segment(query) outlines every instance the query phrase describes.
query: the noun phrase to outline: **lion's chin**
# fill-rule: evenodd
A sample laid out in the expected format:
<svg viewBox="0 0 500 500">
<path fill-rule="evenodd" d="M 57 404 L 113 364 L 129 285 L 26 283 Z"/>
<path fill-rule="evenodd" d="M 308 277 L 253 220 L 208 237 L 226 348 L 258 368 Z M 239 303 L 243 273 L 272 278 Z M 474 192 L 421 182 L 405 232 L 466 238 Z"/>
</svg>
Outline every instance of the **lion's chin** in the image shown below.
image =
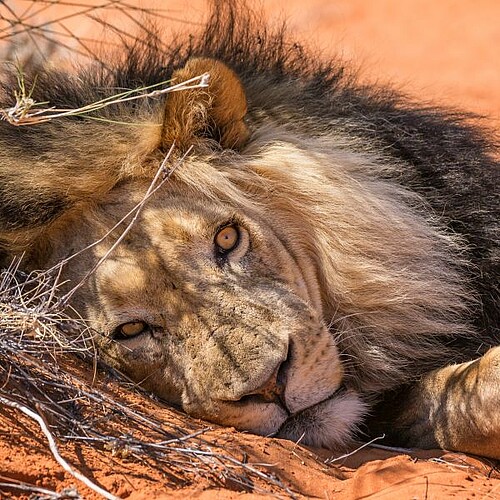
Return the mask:
<svg viewBox="0 0 500 500">
<path fill-rule="evenodd" d="M 355 391 L 338 391 L 329 398 L 317 404 L 307 408 L 289 417 L 281 426 L 275 437 L 284 438 L 312 446 L 337 450 L 344 449 L 351 442 L 353 434 L 368 408 Z"/>
<path fill-rule="evenodd" d="M 328 398 L 301 411 L 291 415 L 279 404 L 269 403 L 265 404 L 253 403 L 246 404 L 244 409 L 240 404 L 237 418 L 231 420 L 231 424 L 240 429 L 249 431 L 260 435 L 277 437 L 287 439 L 307 445 L 335 450 L 341 450 L 345 448 L 351 443 L 353 434 L 368 408 L 356 392 L 340 389 Z"/>
</svg>

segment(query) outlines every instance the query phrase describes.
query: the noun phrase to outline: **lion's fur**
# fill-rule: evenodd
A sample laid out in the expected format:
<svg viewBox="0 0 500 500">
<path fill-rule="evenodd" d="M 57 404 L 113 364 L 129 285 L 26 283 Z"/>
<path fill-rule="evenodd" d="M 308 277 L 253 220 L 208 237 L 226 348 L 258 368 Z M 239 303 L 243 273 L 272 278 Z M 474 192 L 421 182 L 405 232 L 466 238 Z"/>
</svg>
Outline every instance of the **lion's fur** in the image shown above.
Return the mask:
<svg viewBox="0 0 500 500">
<path fill-rule="evenodd" d="M 289 399 L 302 412 L 282 426 L 282 435 L 330 446 L 343 444 L 382 394 L 417 380 L 430 371 L 483 353 L 490 346 L 499 344 L 499 170 L 484 132 L 457 112 L 419 105 L 386 88 L 361 86 L 339 63 L 313 63 L 300 45 L 289 44 L 283 31 L 266 30 L 241 6 L 220 2 L 200 37 L 162 47 L 154 44 L 131 48 L 108 64 L 81 71 L 78 76 L 39 67 L 33 98 L 61 107 L 77 107 L 97 99 L 114 88 L 131 88 L 198 74 L 208 68 L 213 74 L 213 87 L 166 98 L 107 108 L 102 115 L 108 122 L 71 118 L 20 129 L 0 123 L 0 247 L 7 259 L 24 250 L 28 266 L 48 266 L 98 239 L 140 200 L 166 151 L 174 141 L 181 152 L 193 144 L 195 149 L 145 207 L 137 224 L 74 301 L 102 332 L 105 356 L 151 389 L 197 415 L 263 433 L 276 432 L 284 418 L 268 405 L 254 405 L 244 413 L 225 403 L 263 385 L 278 362 L 290 362 Z M 183 343 L 184 355 L 163 353 L 148 340 L 147 349 L 132 338 L 132 359 L 120 342 L 111 342 L 111 310 L 119 310 L 124 322 L 150 315 Z M 251 236 L 248 246 L 222 275 L 212 269 L 206 243 L 224 220 L 243 225 Z M 112 243 L 107 241 L 68 266 L 66 277 L 76 283 Z M 8 105 L 14 81 L 5 78 L 1 105 Z M 311 410 L 303 400 L 309 391 L 319 393 Z M 155 374 L 162 367 L 170 373 L 159 381 Z"/>
</svg>

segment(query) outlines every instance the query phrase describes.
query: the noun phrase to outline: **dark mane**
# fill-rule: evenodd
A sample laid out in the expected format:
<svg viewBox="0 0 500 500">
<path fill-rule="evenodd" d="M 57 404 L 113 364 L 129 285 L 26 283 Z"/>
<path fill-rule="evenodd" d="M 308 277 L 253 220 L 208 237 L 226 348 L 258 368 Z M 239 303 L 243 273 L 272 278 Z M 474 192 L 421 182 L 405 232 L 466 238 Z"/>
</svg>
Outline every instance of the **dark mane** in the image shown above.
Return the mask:
<svg viewBox="0 0 500 500">
<path fill-rule="evenodd" d="M 78 78 L 72 73 L 39 69 L 27 75 L 28 88 L 36 80 L 33 96 L 37 102 L 49 101 L 53 106 L 76 108 L 114 93 L 118 89 L 129 89 L 155 84 L 169 79 L 176 68 L 183 66 L 193 56 L 206 56 L 222 60 L 239 75 L 247 91 L 250 117 L 265 113 L 293 128 L 298 122 L 308 127 L 311 134 L 321 134 L 327 127 L 336 129 L 378 148 L 404 166 L 396 173 L 396 181 L 423 195 L 436 215 L 444 218 L 451 231 L 462 234 L 468 246 L 472 278 L 483 299 L 483 311 L 477 312 L 476 323 L 481 330 L 493 332 L 492 344 L 500 342 L 500 304 L 499 291 L 500 259 L 499 238 L 500 226 L 499 201 L 500 171 L 493 132 L 485 129 L 471 115 L 429 105 L 422 105 L 387 87 L 362 85 L 351 70 L 345 68 L 340 61 L 319 61 L 301 45 L 292 42 L 284 24 L 272 29 L 261 24 L 260 17 L 240 2 L 214 0 L 208 22 L 201 31 L 178 36 L 167 43 L 161 43 L 156 36 L 145 34 L 141 42 L 123 47 L 123 53 L 79 71 Z M 39 127 L 27 127 L 22 131 L 2 122 L 0 127 L 5 143 L 22 143 L 27 155 L 34 157 L 44 154 L 44 134 L 54 135 L 65 129 L 56 122 Z M 10 106 L 17 82 L 13 76 L 2 84 L 1 106 Z M 122 107 L 109 107 L 102 115 L 112 119 L 121 115 Z M 140 102 L 131 112 L 138 113 L 155 104 Z"/>
</svg>

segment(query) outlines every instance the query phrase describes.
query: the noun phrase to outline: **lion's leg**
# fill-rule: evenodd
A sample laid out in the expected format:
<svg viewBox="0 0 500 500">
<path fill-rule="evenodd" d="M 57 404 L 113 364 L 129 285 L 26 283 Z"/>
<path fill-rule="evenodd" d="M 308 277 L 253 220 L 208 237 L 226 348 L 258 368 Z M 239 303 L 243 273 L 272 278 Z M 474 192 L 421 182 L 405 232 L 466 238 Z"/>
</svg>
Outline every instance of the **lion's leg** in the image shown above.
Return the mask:
<svg viewBox="0 0 500 500">
<path fill-rule="evenodd" d="M 480 358 L 471 362 L 450 366 L 430 372 L 409 391 L 399 395 L 397 400 L 393 399 L 395 414 L 390 440 L 403 442 L 407 446 L 425 448 L 440 447 L 446 449 L 461 451 L 500 459 L 500 347 L 495 347 Z M 390 409 L 386 406 L 383 413 L 389 413 Z"/>
</svg>

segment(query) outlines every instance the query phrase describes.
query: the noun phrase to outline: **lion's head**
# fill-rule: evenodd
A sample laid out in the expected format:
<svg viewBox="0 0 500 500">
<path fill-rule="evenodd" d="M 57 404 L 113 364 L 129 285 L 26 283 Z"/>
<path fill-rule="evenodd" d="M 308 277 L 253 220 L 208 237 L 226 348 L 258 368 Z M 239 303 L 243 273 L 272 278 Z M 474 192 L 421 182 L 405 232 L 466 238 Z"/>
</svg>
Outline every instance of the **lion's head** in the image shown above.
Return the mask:
<svg viewBox="0 0 500 500">
<path fill-rule="evenodd" d="M 104 261 L 75 299 L 79 309 L 92 321 L 93 328 L 103 334 L 100 344 L 106 359 L 143 386 L 168 401 L 179 405 L 192 415 L 266 435 L 276 433 L 290 416 L 318 404 L 330 412 L 329 420 L 336 417 L 342 425 L 334 425 L 336 437 L 341 441 L 346 438 L 349 425 L 343 423 L 345 410 L 359 418 L 362 406 L 354 394 L 341 393 L 339 401 L 329 399 L 342 387 L 343 369 L 336 343 L 323 319 L 320 292 L 311 262 L 275 224 L 273 217 L 260 210 L 248 210 L 212 199 L 201 192 L 188 194 L 186 187 L 172 179 L 147 204 L 123 241 Z M 105 203 L 77 226 L 86 228 L 83 236 L 71 235 L 72 247 L 82 248 L 95 241 L 139 200 L 148 187 L 148 183 L 136 182 L 117 187 Z M 92 262 L 88 259 L 75 259 L 69 266 L 66 276 L 74 283 L 87 271 Z M 110 244 L 107 240 L 92 250 L 92 261 L 107 254 Z M 197 167 L 188 163 L 183 168 Z"/>
<path fill-rule="evenodd" d="M 68 258 L 61 277 L 68 291 L 78 285 L 72 297 L 73 307 L 90 322 L 103 357 L 145 388 L 198 417 L 267 435 L 277 435 L 333 448 L 345 444 L 378 394 L 407 382 L 444 361 L 447 340 L 470 330 L 462 318 L 467 304 L 453 254 L 457 243 L 427 217 L 420 199 L 388 179 L 402 167 L 398 159 L 384 157 L 348 133 L 350 127 L 332 127 L 328 118 L 322 124 L 300 115 L 300 108 L 283 106 L 285 92 L 295 88 L 288 82 L 273 91 L 267 80 L 254 76 L 244 83 L 223 63 L 212 59 L 194 58 L 172 74 L 177 82 L 208 72 L 210 87 L 179 92 L 141 107 L 118 109 L 119 120 L 44 125 L 39 140 L 34 132 L 12 132 L 11 148 L 3 148 L 4 178 L 14 186 L 18 177 L 30 175 L 33 183 L 54 195 L 50 217 L 29 227 L 12 227 L 0 235 L 2 244 L 12 254 L 22 248 L 31 267 L 48 267 Z M 160 164 L 172 145 L 174 153 L 167 157 L 164 175 L 168 178 L 144 200 Z M 37 146 L 16 150 L 16 140 Z M 33 207 L 40 208 L 42 202 L 32 196 Z M 29 205 L 17 203 L 19 215 Z M 27 172 L 31 161 L 38 167 Z M 115 225 L 128 214 L 124 224 Z"/>
</svg>

